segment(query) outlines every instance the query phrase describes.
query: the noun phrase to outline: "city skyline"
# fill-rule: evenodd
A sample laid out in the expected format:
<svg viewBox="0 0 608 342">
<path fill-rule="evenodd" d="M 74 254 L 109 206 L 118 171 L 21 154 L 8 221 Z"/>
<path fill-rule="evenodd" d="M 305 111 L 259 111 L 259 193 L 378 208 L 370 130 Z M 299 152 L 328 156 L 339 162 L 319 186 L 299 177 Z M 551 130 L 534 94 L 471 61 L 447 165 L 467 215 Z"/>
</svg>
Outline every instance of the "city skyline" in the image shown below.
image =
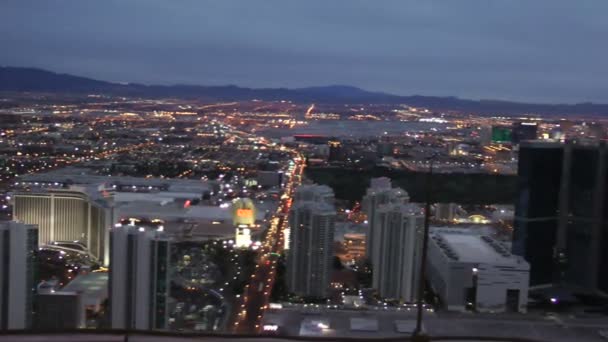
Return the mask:
<svg viewBox="0 0 608 342">
<path fill-rule="evenodd" d="M 586 295 L 602 303 L 606 289 L 601 276 L 592 272 L 595 266 L 583 267 L 589 258 L 600 268 L 608 259 L 586 238 L 586 225 L 567 223 L 567 233 L 575 239 L 565 245 L 566 279 L 584 279 L 586 293 L 579 294 L 571 281 L 551 282 L 548 287 L 534 288 L 537 277 L 543 275 L 534 256 L 542 252 L 544 265 L 553 263 L 551 240 L 522 229 L 519 208 L 550 207 L 549 217 L 558 216 L 551 206 L 550 189 L 530 192 L 531 203 L 526 204 L 526 165 L 539 165 L 540 178 L 550 180 L 560 173 L 562 162 L 548 163 L 547 154 L 528 155 L 529 140 L 540 147 L 567 146 L 604 155 L 607 120 L 565 119 L 550 114 L 526 119 L 446 111 L 401 104 L 302 103 L 280 100 L 216 101 L 167 97 L 127 97 L 101 91 L 86 92 L 71 90 L 60 92 L 3 92 L 5 108 L 0 111 L 5 127 L 0 131 L 1 167 L 0 216 L 36 226 L 33 302 L 23 301 L 17 309 L 31 310 L 34 319 L 25 327 L 113 329 L 132 326 L 178 334 L 184 332 L 374 338 L 411 336 L 419 321 L 430 336 L 540 336 L 551 341 L 567 341 L 583 333 L 591 342 L 607 319 L 576 316 L 581 310 L 605 310 L 585 302 Z M 578 213 L 582 207 L 600 211 L 605 186 L 589 197 L 588 182 L 572 182 L 565 206 Z M 574 154 L 571 173 L 584 180 L 599 179 L 580 172 L 596 162 L 584 162 L 587 154 Z M 7 250 L 9 259 L 25 263 L 24 247 Z M 160 236 L 166 248 L 147 240 L 136 243 L 131 237 Z M 23 288 L 12 275 L 5 283 Z M 555 317 L 569 325 L 566 329 L 547 317 Z M 605 170 L 603 159 L 598 157 L 597 171 Z M 150 291 L 139 290 L 141 282 L 151 284 Z M 557 227 L 532 219 L 550 231 Z M 501 325 L 487 328 L 488 319 Z M 600 220 L 594 229 L 606 230 Z M 307 316 L 312 308 L 319 318 Z M 594 219 L 584 214 L 578 221 Z"/>
<path fill-rule="evenodd" d="M 382 1 L 349 0 L 294 2 L 274 0 L 191 0 L 23 1 L 6 0 L 0 4 L 0 310 L 0 341 L 104 339 L 168 340 L 251 339 L 385 341 L 606 341 L 608 335 L 608 234 L 608 83 L 606 2 L 438 0 Z"/>
</svg>

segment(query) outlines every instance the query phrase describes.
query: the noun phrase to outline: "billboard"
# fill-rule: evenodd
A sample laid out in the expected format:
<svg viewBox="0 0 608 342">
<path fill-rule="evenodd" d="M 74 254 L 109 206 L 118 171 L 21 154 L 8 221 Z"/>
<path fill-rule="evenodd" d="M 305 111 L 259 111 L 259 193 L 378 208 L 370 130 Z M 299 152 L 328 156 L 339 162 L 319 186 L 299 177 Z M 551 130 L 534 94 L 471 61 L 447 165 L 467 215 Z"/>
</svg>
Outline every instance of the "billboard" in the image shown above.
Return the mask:
<svg viewBox="0 0 608 342">
<path fill-rule="evenodd" d="M 233 216 L 233 225 L 238 226 L 243 225 L 250 226 L 255 224 L 256 215 L 256 211 L 253 202 L 250 198 L 239 198 L 234 200 L 232 204 Z"/>
<path fill-rule="evenodd" d="M 492 142 L 497 143 L 510 143 L 512 140 L 511 134 L 512 130 L 511 127 L 501 126 L 493 126 L 492 129 Z"/>
</svg>

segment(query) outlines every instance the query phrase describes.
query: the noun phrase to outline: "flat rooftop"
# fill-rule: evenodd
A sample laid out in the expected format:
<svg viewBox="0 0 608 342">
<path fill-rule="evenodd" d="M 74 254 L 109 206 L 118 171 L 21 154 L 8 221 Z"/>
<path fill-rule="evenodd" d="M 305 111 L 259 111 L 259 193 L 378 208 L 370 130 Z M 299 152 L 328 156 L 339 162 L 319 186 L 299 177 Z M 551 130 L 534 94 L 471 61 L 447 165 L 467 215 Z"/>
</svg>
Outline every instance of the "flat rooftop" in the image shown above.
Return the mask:
<svg viewBox="0 0 608 342">
<path fill-rule="evenodd" d="M 170 191 L 183 192 L 211 190 L 210 183 L 201 180 L 181 179 L 149 178 L 125 176 L 107 176 L 95 174 L 93 170 L 88 168 L 68 167 L 70 166 L 45 172 L 20 176 L 18 182 L 48 183 L 52 184 L 59 183 L 58 185 L 66 183 L 77 184 L 105 184 L 106 186 L 116 184 L 125 186 L 158 187 L 162 187 Z"/>
<path fill-rule="evenodd" d="M 335 214 L 336 212 L 333 205 L 325 202 L 321 202 L 305 200 L 303 201 L 295 201 L 292 208 L 294 209 L 305 208 L 312 210 L 316 214 L 321 214 L 325 215 L 330 214 Z"/>
<path fill-rule="evenodd" d="M 439 336 L 449 337 L 453 341 L 476 341 L 481 340 L 492 341 L 494 337 L 503 341 L 513 339 L 554 342 L 579 341 L 606 341 L 598 334 L 598 330 L 605 330 L 608 325 L 608 317 L 592 318 L 580 318 L 563 315 L 556 319 L 538 314 L 480 314 L 444 312 L 424 313 L 423 317 L 423 329 L 433 337 L 433 341 L 443 341 Z M 306 324 L 316 337 L 347 339 L 354 338 L 365 340 L 388 338 L 399 338 L 407 341 L 415 327 L 415 310 L 404 311 L 324 309 L 313 312 L 308 312 L 299 308 L 284 308 L 279 310 L 272 309 L 267 312 L 262 324 L 276 324 L 290 336 L 299 336 L 302 324 Z M 318 322 L 324 323 L 320 328 Z"/>
<path fill-rule="evenodd" d="M 475 235 L 455 234 L 443 234 L 443 236 L 454 250 L 463 262 L 475 262 L 484 261 L 490 263 L 502 263 L 507 262 L 512 258 L 501 256 L 503 255 L 497 253 L 493 248 L 482 241 L 480 236 Z"/>
<path fill-rule="evenodd" d="M 167 221 L 171 221 L 183 219 L 218 221 L 232 220 L 230 207 L 208 206 L 200 205 L 184 208 L 183 204 L 176 202 L 172 202 L 164 204 L 156 202 L 142 201 L 124 202 L 116 208 L 120 218 L 139 217 L 145 217 L 151 219 L 157 218 Z"/>
<path fill-rule="evenodd" d="M 284 342 L 315 341 L 320 337 L 313 337 L 305 338 L 301 337 L 295 338 L 266 336 L 262 335 L 253 337 L 241 336 L 232 336 L 223 334 L 211 335 L 203 333 L 168 332 L 152 332 L 147 333 L 137 332 L 131 332 L 127 335 L 123 332 L 112 332 L 108 330 L 92 333 L 84 329 L 80 332 L 49 333 L 45 334 L 41 333 L 20 334 L 12 333 L 4 336 L 0 336 L 0 341 L 15 342 L 38 342 L 42 341 L 49 342 L 122 342 L 126 340 L 137 342 L 249 342 Z M 596 333 L 597 336 L 586 335 L 584 340 L 572 335 L 567 336 L 574 339 L 561 338 L 552 340 L 543 336 L 528 336 L 527 339 L 521 339 L 522 342 L 527 341 L 533 342 L 544 341 L 550 342 L 557 341 L 588 341 L 592 342 L 597 341 L 606 341 Z M 440 342 L 445 341 L 477 342 L 480 341 L 506 341 L 503 339 L 498 339 L 494 340 L 490 338 L 477 339 L 473 337 L 464 337 L 457 339 L 450 335 L 446 335 L 450 338 L 434 338 L 431 340 Z M 344 339 L 338 337 L 330 340 L 325 339 L 324 341 L 344 341 Z M 399 341 L 412 341 L 408 338 L 400 337 Z M 357 339 L 351 341 L 361 341 L 363 340 Z"/>
<path fill-rule="evenodd" d="M 117 206 L 117 213 L 120 218 L 139 217 L 145 217 L 151 219 L 158 218 L 166 221 L 185 220 L 212 221 L 231 223 L 233 218 L 232 209 L 232 204 L 230 203 L 226 206 L 198 205 L 194 205 L 184 208 L 183 204 L 179 202 L 171 202 L 167 203 L 144 201 L 146 200 L 137 200 L 130 202 L 124 202 Z M 260 221 L 264 219 L 266 213 L 274 211 L 276 208 L 277 202 L 267 200 L 263 202 L 257 201 L 253 201 L 256 208 L 256 221 Z"/>
<path fill-rule="evenodd" d="M 105 272 L 91 272 L 91 273 L 79 275 L 59 291 L 62 292 L 72 292 L 79 293 L 82 295 L 85 302 L 100 302 L 108 297 L 108 287 L 109 273 Z"/>
<path fill-rule="evenodd" d="M 565 142 L 558 141 L 553 139 L 551 140 L 525 140 L 520 143 L 520 148 L 530 147 L 539 148 L 562 148 L 566 145 L 571 145 L 577 148 L 597 148 L 601 144 L 599 140 L 595 139 L 587 139 L 584 138 L 580 139 L 571 139 Z"/>
<path fill-rule="evenodd" d="M 235 229 L 231 221 L 227 223 L 216 223 L 218 224 L 210 223 L 170 223 L 164 224 L 164 232 L 180 241 L 180 237 L 183 236 L 183 240 L 190 241 L 196 241 L 214 239 L 234 238 L 235 233 Z"/>
<path fill-rule="evenodd" d="M 508 246 L 494 239 L 487 235 L 480 234 L 478 230 L 452 229 L 451 228 L 441 229 L 436 228 L 431 230 L 431 236 L 434 243 L 449 257 L 454 261 L 473 263 L 482 263 L 502 265 L 510 265 L 521 264 L 522 260 L 521 258 L 510 253 Z"/>
<path fill-rule="evenodd" d="M 407 337 L 412 334 L 406 329 L 402 329 L 404 322 L 413 322 L 415 318 L 415 310 L 399 312 L 395 311 L 373 310 L 366 311 L 346 310 L 323 310 L 315 312 L 307 312 L 299 309 L 289 308 L 285 308 L 278 310 L 272 310 L 266 313 L 263 324 L 276 324 L 289 335 L 294 336 L 336 337 L 345 338 L 374 338 Z"/>
</svg>

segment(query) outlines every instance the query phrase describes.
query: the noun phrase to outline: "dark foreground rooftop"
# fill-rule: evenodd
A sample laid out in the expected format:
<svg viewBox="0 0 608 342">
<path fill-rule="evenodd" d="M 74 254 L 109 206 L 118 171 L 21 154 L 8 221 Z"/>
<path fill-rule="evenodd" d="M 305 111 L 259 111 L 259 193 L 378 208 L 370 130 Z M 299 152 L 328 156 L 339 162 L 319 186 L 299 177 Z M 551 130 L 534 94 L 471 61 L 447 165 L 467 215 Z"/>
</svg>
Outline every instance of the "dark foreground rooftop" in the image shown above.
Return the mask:
<svg viewBox="0 0 608 342">
<path fill-rule="evenodd" d="M 255 342 L 324 341 L 367 341 L 371 340 L 386 341 L 412 341 L 408 338 L 387 338 L 373 339 L 367 338 L 319 337 L 285 337 L 263 336 L 245 336 L 193 334 L 178 334 L 159 332 L 132 332 L 128 333 L 118 331 L 114 332 L 96 331 L 75 331 L 71 332 L 46 332 L 42 333 L 8 332 L 0 332 L 0 342 L 58 342 L 62 341 L 71 342 L 158 342 L 192 342 L 196 341 L 229 342 L 233 341 L 244 342 L 248 341 Z M 551 338 L 547 339 L 496 337 L 454 336 L 431 337 L 431 341 L 459 341 L 466 342 L 489 341 L 539 342 L 544 341 L 553 341 Z M 599 334 L 593 338 L 589 336 L 582 336 L 576 341 L 605 341 Z"/>
</svg>

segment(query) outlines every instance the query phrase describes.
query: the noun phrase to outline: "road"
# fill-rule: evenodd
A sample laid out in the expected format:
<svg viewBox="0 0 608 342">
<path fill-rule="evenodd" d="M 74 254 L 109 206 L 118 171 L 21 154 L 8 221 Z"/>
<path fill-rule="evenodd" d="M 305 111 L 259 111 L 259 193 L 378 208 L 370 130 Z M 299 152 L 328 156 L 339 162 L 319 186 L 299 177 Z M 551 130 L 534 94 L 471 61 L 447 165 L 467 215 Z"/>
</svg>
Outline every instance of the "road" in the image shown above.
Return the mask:
<svg viewBox="0 0 608 342">
<path fill-rule="evenodd" d="M 262 246 L 255 270 L 249 283 L 244 290 L 241 303 L 237 310 L 237 315 L 233 324 L 234 333 L 251 334 L 258 334 L 261 330 L 261 324 L 264 313 L 268 308 L 271 292 L 276 279 L 276 265 L 278 257 L 284 250 L 284 232 L 288 224 L 288 214 L 291 207 L 293 192 L 300 183 L 305 165 L 304 158 L 296 153 L 295 163 L 290 169 L 289 180 L 286 186 L 276 213 L 271 220 L 271 223 Z"/>
</svg>

